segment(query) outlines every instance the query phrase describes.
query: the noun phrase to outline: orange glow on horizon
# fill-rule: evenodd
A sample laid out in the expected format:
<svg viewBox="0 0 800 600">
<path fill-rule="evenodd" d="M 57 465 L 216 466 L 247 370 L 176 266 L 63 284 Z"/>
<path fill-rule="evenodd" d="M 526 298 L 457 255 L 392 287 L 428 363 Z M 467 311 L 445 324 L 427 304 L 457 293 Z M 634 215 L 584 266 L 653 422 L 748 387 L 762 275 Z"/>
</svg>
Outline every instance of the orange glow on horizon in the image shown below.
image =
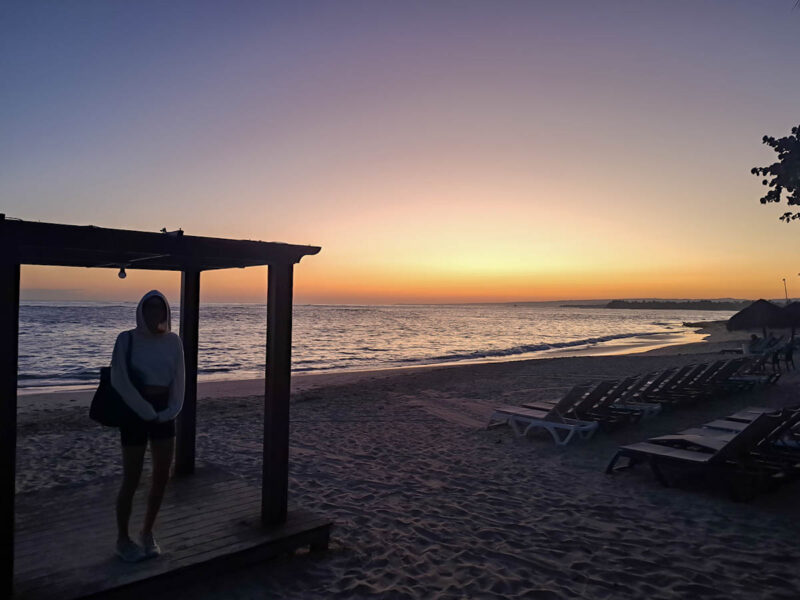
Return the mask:
<svg viewBox="0 0 800 600">
<path fill-rule="evenodd" d="M 492 269 L 490 264 L 476 266 L 473 270 L 422 264 L 387 267 L 367 265 L 341 265 L 338 269 L 322 264 L 314 264 L 315 257 L 306 257 L 295 269 L 295 304 L 378 304 L 409 303 L 511 302 L 627 298 L 777 298 L 783 295 L 782 284 L 757 264 L 743 265 L 735 271 L 719 271 L 715 277 L 709 277 L 709 269 L 696 266 L 692 269 L 661 268 L 657 269 L 607 267 L 600 269 L 579 266 L 531 269 L 521 273 L 515 269 Z M 22 299 L 35 299 L 135 301 L 150 289 L 157 288 L 164 292 L 173 304 L 179 302 L 180 274 L 129 269 L 126 280 L 119 280 L 115 269 L 80 269 L 22 266 Z M 201 297 L 204 302 L 266 302 L 266 267 L 204 272 L 201 278 Z M 800 276 L 796 286 L 787 278 L 790 297 L 794 288 L 800 293 Z"/>
</svg>

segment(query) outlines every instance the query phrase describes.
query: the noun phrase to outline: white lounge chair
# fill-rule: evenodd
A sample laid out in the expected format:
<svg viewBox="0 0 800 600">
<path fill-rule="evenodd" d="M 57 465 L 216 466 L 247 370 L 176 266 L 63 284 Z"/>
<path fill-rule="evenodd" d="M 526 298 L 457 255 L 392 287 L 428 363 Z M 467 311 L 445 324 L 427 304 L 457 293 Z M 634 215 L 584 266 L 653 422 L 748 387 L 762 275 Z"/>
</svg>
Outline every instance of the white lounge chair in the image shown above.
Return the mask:
<svg viewBox="0 0 800 600">
<path fill-rule="evenodd" d="M 599 423 L 595 421 L 583 421 L 562 416 L 576 400 L 576 395 L 572 389 L 557 403 L 547 408 L 522 407 L 518 406 L 502 406 L 495 409 L 489 420 L 488 427 L 504 424 L 509 424 L 517 437 L 525 436 L 531 429 L 542 428 L 549 432 L 557 445 L 567 445 L 576 434 L 582 439 L 589 439 L 598 428 Z"/>
</svg>

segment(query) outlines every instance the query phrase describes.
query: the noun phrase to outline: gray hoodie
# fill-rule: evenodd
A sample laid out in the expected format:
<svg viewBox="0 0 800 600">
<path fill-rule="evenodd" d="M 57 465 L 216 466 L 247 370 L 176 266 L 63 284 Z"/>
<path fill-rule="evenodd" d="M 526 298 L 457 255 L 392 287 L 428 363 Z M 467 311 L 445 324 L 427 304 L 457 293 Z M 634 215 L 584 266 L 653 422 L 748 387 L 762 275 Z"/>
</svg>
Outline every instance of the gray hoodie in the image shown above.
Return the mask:
<svg viewBox="0 0 800 600">
<path fill-rule="evenodd" d="M 184 396 L 184 360 L 182 342 L 178 335 L 171 331 L 171 313 L 169 304 L 165 296 L 157 290 L 152 290 L 143 296 L 136 309 L 136 328 L 119 334 L 116 341 L 111 360 L 111 384 L 131 409 L 143 420 L 165 422 L 176 418 L 182 407 Z M 132 335 L 131 365 L 143 385 L 169 387 L 169 398 L 167 408 L 157 413 L 151 404 L 146 401 L 131 382 L 127 367 L 128 334 Z M 167 311 L 167 318 L 164 332 L 153 334 L 146 326 L 143 315 L 143 305 L 150 297 L 159 297 L 164 301 Z"/>
</svg>

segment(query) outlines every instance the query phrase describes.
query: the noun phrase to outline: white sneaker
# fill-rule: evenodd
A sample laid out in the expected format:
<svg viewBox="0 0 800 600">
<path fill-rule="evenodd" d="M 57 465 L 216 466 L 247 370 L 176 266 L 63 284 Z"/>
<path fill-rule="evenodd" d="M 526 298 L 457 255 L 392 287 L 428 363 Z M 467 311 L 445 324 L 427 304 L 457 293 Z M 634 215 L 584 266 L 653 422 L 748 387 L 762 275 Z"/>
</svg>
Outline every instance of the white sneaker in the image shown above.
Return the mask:
<svg viewBox="0 0 800 600">
<path fill-rule="evenodd" d="M 119 558 L 125 562 L 134 563 L 144 560 L 146 557 L 145 551 L 137 544 L 129 539 L 122 541 L 118 541 L 116 547 L 116 553 Z"/>
<path fill-rule="evenodd" d="M 147 534 L 141 534 L 140 538 L 144 549 L 143 551 L 146 558 L 149 558 L 157 556 L 161 554 L 161 550 L 152 533 Z"/>
</svg>

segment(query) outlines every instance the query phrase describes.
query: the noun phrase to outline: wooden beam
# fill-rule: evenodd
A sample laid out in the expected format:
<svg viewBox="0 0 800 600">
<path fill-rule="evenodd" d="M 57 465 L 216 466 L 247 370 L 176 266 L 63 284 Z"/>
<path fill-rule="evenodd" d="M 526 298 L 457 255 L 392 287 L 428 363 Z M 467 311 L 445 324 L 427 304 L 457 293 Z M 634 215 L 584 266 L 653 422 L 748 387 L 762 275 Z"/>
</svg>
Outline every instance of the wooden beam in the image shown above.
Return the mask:
<svg viewBox="0 0 800 600">
<path fill-rule="evenodd" d="M 14 556 L 14 523 L 15 477 L 17 402 L 18 339 L 20 264 L 0 263 L 0 598 L 11 597 L 13 590 Z"/>
<path fill-rule="evenodd" d="M 293 269 L 292 262 L 279 265 L 270 265 L 268 271 L 267 344 L 262 482 L 262 495 L 261 518 L 263 526 L 273 526 L 285 522 L 287 513 L 288 485 L 289 419 Z"/>
<path fill-rule="evenodd" d="M 185 367 L 185 391 L 183 408 L 177 420 L 177 431 L 175 473 L 181 475 L 194 473 L 196 448 L 197 379 L 198 363 L 198 348 L 200 271 L 182 271 L 180 309 L 180 334 L 183 344 Z"/>
<path fill-rule="evenodd" d="M 111 264 L 128 268 L 179 270 L 214 268 L 229 268 L 291 262 L 297 262 L 304 256 L 319 253 L 320 247 L 290 244 L 135 231 L 87 226 L 77 226 L 3 219 L 3 242 L 15 249 L 19 264 L 31 264 L 96 267 Z"/>
</svg>

